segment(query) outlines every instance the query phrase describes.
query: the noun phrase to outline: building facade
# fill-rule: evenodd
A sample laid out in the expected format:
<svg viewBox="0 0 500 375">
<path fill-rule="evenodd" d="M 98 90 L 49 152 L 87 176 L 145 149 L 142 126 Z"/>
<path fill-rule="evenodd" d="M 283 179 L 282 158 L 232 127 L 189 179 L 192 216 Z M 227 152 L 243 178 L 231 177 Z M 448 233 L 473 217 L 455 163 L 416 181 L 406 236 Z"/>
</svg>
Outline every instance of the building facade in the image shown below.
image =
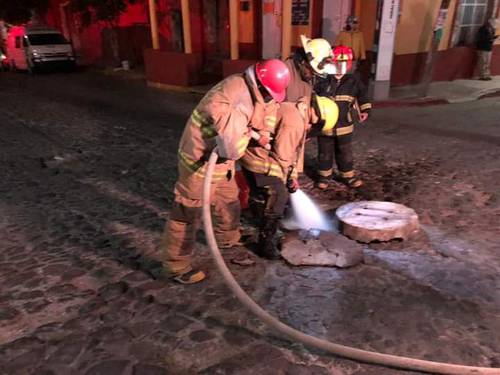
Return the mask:
<svg viewBox="0 0 500 375">
<path fill-rule="evenodd" d="M 463 78 L 471 78 L 476 75 L 475 68 L 477 58 L 474 46 L 476 32 L 482 24 L 491 17 L 499 18 L 498 0 L 450 0 L 446 3 L 439 0 L 401 0 L 401 7 L 395 41 L 393 66 L 391 80 L 392 85 L 400 85 L 415 84 L 421 81 L 428 52 L 431 47 L 434 27 L 440 11 L 441 3 L 444 15 L 442 22 L 442 34 L 439 42 L 436 59 L 433 68 L 432 79 L 442 81 Z M 492 63 L 492 74 L 500 76 L 500 37 L 494 44 Z M 499 27 L 496 34 L 500 33 Z"/>
<path fill-rule="evenodd" d="M 84 26 L 78 16 L 72 13 L 67 0 L 52 0 L 51 9 L 47 16 L 47 23 L 59 28 L 70 39 L 84 64 L 116 64 L 110 52 L 109 27 L 115 28 L 118 35 L 120 59 L 139 65 L 145 64 L 148 82 L 170 85 L 193 85 L 212 82 L 223 76 L 242 69 L 260 58 L 286 57 L 293 49 L 299 47 L 299 35 L 304 34 L 310 37 L 324 37 L 333 44 L 348 15 L 357 15 L 364 35 L 366 49 L 373 79 L 396 85 L 417 84 L 423 79 L 428 54 L 435 40 L 439 39 L 432 71 L 432 80 L 448 80 L 473 77 L 476 58 L 474 40 L 477 29 L 490 17 L 499 17 L 498 0 L 145 0 L 129 6 L 113 25 L 98 23 Z M 493 48 L 492 74 L 500 74 L 500 37 Z M 164 73 L 165 65 L 173 70 Z"/>
</svg>

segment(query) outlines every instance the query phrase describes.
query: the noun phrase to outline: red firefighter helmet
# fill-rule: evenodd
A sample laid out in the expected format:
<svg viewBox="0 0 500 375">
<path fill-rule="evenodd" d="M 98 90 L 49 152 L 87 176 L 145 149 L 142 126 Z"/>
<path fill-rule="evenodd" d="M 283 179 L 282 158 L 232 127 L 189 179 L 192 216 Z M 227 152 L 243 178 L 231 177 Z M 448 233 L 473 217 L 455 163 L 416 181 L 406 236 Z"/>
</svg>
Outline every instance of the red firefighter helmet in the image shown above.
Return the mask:
<svg viewBox="0 0 500 375">
<path fill-rule="evenodd" d="M 333 49 L 333 56 L 334 70 L 335 70 L 334 74 L 345 74 L 349 73 L 352 69 L 353 59 L 353 52 L 352 48 L 345 46 L 340 45 Z"/>
<path fill-rule="evenodd" d="M 286 93 L 286 88 L 288 87 L 290 80 L 290 73 L 285 63 L 277 59 L 273 59 L 269 60 L 265 60 L 257 63 L 255 67 L 256 77 L 269 93 L 277 102 L 281 102 L 285 99 Z"/>
</svg>

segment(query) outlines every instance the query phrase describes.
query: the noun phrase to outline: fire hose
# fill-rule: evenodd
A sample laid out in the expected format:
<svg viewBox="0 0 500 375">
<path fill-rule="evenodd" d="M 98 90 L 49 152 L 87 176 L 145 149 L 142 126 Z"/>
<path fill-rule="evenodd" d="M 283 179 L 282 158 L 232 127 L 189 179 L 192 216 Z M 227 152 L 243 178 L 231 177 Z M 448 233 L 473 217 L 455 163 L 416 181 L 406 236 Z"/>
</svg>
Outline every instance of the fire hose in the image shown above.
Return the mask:
<svg viewBox="0 0 500 375">
<path fill-rule="evenodd" d="M 202 200 L 204 229 L 209 248 L 216 265 L 226 284 L 242 304 L 253 313 L 270 328 L 277 331 L 292 340 L 346 358 L 356 360 L 361 362 L 416 371 L 443 374 L 455 374 L 459 375 L 466 374 L 491 374 L 500 375 L 500 368 L 477 367 L 431 361 L 393 355 L 364 350 L 335 343 L 306 334 L 283 323 L 258 305 L 240 286 L 228 268 L 218 248 L 213 230 L 210 201 L 212 176 L 218 158 L 217 149 L 214 149 L 209 159 L 204 183 Z"/>
</svg>

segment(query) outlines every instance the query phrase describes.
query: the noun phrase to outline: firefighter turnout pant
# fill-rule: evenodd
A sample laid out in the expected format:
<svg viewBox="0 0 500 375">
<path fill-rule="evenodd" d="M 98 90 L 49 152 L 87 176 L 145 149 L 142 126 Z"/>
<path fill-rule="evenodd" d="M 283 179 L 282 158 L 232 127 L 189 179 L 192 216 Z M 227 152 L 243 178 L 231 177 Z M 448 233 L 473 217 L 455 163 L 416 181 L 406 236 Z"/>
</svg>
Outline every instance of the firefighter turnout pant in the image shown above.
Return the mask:
<svg viewBox="0 0 500 375">
<path fill-rule="evenodd" d="M 348 134 L 329 136 L 318 136 L 318 173 L 320 180 L 323 180 L 331 178 L 333 174 L 333 164 L 334 158 L 341 178 L 352 178 L 354 175 L 354 165 L 352 145 L 352 133 Z"/>
<path fill-rule="evenodd" d="M 177 182 L 174 190 L 175 198 L 169 220 L 166 224 L 160 245 L 163 256 L 163 264 L 166 270 L 172 275 L 178 275 L 190 271 L 192 262 L 197 230 L 201 227 L 202 215 L 202 192 L 203 178 L 194 179 L 190 177 L 189 182 L 181 179 Z M 218 245 L 222 248 L 231 247 L 239 241 L 240 237 L 239 225 L 240 221 L 240 203 L 238 197 L 238 189 L 234 175 L 234 170 L 228 170 L 226 177 L 212 182 L 211 195 L 212 214 L 214 222 L 214 232 Z"/>
<path fill-rule="evenodd" d="M 271 218 L 280 218 L 283 216 L 289 196 L 288 190 L 282 179 L 274 176 L 270 176 L 258 173 L 255 173 L 244 168 L 242 168 L 243 171 L 251 190 L 251 196 L 262 196 L 264 200 L 264 213 L 263 211 L 264 220 Z"/>
</svg>

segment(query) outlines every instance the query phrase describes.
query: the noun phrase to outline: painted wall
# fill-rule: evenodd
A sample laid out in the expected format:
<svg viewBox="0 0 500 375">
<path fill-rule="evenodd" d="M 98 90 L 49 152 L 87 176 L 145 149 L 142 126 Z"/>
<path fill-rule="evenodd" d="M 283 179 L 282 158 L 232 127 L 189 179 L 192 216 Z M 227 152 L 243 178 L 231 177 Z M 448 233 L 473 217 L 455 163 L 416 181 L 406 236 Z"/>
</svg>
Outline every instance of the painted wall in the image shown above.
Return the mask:
<svg viewBox="0 0 500 375">
<path fill-rule="evenodd" d="M 255 6 L 254 1 L 242 1 L 242 3 L 246 3 L 241 5 L 247 7 L 247 9 L 240 9 L 238 15 L 238 20 L 239 26 L 238 33 L 239 43 L 255 43 L 255 34 L 254 30 L 255 26 Z"/>
<path fill-rule="evenodd" d="M 347 17 L 351 14 L 352 4 L 352 0 L 328 0 L 324 2 L 323 11 L 323 37 L 329 41 L 333 44 L 335 41 L 339 33 L 345 26 L 345 22 Z"/>
<path fill-rule="evenodd" d="M 262 42 L 262 57 L 266 59 L 279 57 L 281 53 L 281 0 L 262 0 L 262 33 L 263 37 Z"/>
<path fill-rule="evenodd" d="M 68 0 L 52 0 L 50 8 L 46 16 L 45 23 L 60 30 L 71 39 L 80 63 L 85 65 L 92 64 L 101 64 L 110 59 L 107 28 L 109 26 L 102 22 L 97 22 L 87 26 L 83 25 L 78 15 L 72 14 L 67 6 L 62 6 Z M 135 59 L 135 63 L 141 63 L 143 49 L 151 45 L 149 31 L 149 10 L 146 2 L 140 2 L 133 5 L 129 5 L 126 11 L 117 19 L 118 29 L 118 36 L 122 58 L 127 59 Z M 160 42 L 162 49 L 169 50 L 175 50 L 180 41 L 179 31 L 174 28 L 175 10 L 180 8 L 180 0 L 157 0 L 157 10 L 159 22 Z"/>
<path fill-rule="evenodd" d="M 428 50 L 430 45 L 434 21 L 437 16 L 440 4 L 440 0 L 403 0 L 401 6 L 400 17 L 397 30 L 395 44 L 395 52 L 397 55 L 424 52 Z"/>
<path fill-rule="evenodd" d="M 296 46 L 297 47 L 301 45 L 300 35 L 305 35 L 311 39 L 312 30 L 313 10 L 315 0 L 309 0 L 309 23 L 306 25 L 292 25 L 291 30 L 291 42 L 292 46 Z"/>
<path fill-rule="evenodd" d="M 374 37 L 376 25 L 377 0 L 356 0 L 356 14 L 359 20 L 359 28 L 363 33 L 366 51 L 372 50 L 374 42 Z"/>
<path fill-rule="evenodd" d="M 397 32 L 395 51 L 396 55 L 421 53 L 429 50 L 431 42 L 433 25 L 438 13 L 441 0 L 403 0 Z M 442 51 L 452 47 L 450 44 L 454 29 L 454 24 L 457 7 L 460 3 L 460 0 L 450 0 L 449 6 L 444 28 L 444 33 L 439 46 L 439 50 Z M 500 44 L 500 40 L 496 40 L 495 44 Z M 496 31 L 500 32 L 500 26 Z"/>
<path fill-rule="evenodd" d="M 280 56 L 281 52 L 282 18 L 282 0 L 262 0 L 262 58 L 275 58 Z M 316 10 L 316 5 L 321 6 L 322 2 L 319 0 L 309 0 L 309 23 L 306 25 L 292 25 L 291 30 L 291 40 L 292 48 L 301 46 L 300 37 L 301 33 L 311 38 L 314 27 L 315 33 L 319 33 L 319 27 L 317 28 L 312 24 L 315 19 Z M 328 3 L 332 0 L 325 0 L 324 3 Z"/>
</svg>

